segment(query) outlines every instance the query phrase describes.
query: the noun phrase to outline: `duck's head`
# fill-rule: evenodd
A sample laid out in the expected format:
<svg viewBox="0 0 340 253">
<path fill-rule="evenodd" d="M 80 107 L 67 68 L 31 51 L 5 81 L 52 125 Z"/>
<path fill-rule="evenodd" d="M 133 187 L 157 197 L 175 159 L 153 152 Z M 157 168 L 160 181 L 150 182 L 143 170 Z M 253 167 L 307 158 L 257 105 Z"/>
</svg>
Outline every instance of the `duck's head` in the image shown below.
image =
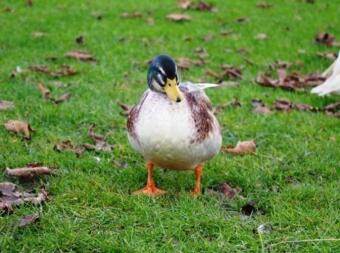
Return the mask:
<svg viewBox="0 0 340 253">
<path fill-rule="evenodd" d="M 170 57 L 166 55 L 160 55 L 155 57 L 150 64 L 148 71 L 147 79 L 148 83 L 150 89 L 156 92 L 164 93 L 173 101 L 178 102 L 182 102 L 183 96 L 178 86 L 179 84 L 179 76 L 177 71 L 177 67 L 175 61 Z"/>
</svg>

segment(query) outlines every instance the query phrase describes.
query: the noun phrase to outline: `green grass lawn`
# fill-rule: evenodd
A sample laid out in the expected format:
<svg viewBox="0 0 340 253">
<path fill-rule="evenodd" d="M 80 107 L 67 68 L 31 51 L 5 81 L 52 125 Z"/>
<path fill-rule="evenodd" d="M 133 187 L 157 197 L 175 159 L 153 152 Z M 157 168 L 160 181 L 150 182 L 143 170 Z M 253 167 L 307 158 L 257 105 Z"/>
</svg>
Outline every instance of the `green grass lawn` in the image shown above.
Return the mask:
<svg viewBox="0 0 340 253">
<path fill-rule="evenodd" d="M 27 7 L 23 0 L 0 1 L 0 99 L 15 102 L 15 109 L 0 112 L 0 181 L 12 181 L 26 189 L 33 186 L 6 177 L 3 173 L 6 168 L 24 167 L 27 163 L 38 162 L 57 170 L 57 175 L 37 180 L 35 187 L 45 184 L 51 199 L 43 206 L 23 206 L 15 210 L 13 214 L 0 216 L 0 252 L 262 252 L 340 252 L 340 241 L 317 241 L 271 245 L 284 241 L 340 238 L 339 210 L 340 120 L 323 114 L 293 111 L 289 113 L 279 112 L 266 116 L 254 114 L 251 107 L 251 98 L 259 98 L 270 104 L 279 97 L 320 107 L 339 100 L 336 96 L 322 98 L 311 95 L 309 91 L 293 92 L 261 87 L 254 83 L 255 76 L 276 60 L 302 61 L 301 73 L 323 71 L 331 62 L 317 56 L 317 52 L 338 49 L 314 44 L 314 35 L 325 30 L 340 39 L 340 0 L 316 0 L 313 5 L 302 0 L 272 0 L 273 7 L 268 9 L 256 8 L 257 0 L 211 1 L 218 8 L 217 12 L 184 11 L 193 17 L 190 22 L 174 23 L 165 18 L 169 13 L 184 12 L 176 6 L 176 1 L 107 1 L 55 0 L 33 1 L 33 7 Z M 146 173 L 143 159 L 133 151 L 127 141 L 125 125 L 127 119 L 120 115 L 120 108 L 115 104 L 118 100 L 130 104 L 136 103 L 146 88 L 146 61 L 161 53 L 167 53 L 175 58 L 182 57 L 197 58 L 194 49 L 203 46 L 208 53 L 207 63 L 182 72 L 182 79 L 194 82 L 201 80 L 213 82 L 213 78 L 205 74 L 207 68 L 220 72 L 220 64 L 244 65 L 243 78 L 239 87 L 207 91 L 214 105 L 238 98 L 243 106 L 236 108 L 229 107 L 218 115 L 223 131 L 224 145 L 233 145 L 239 140 L 255 139 L 257 143 L 257 155 L 237 157 L 222 153 L 206 164 L 202 181 L 203 195 L 195 200 L 188 193 L 194 185 L 194 173 L 156 170 L 155 180 L 161 188 L 168 190 L 168 194 L 156 199 L 132 196 L 131 192 L 145 185 Z M 57 152 L 52 149 L 55 143 L 68 139 L 77 145 L 90 141 L 87 132 L 92 123 L 97 125 L 96 132 L 108 133 L 108 142 L 116 145 L 112 153 L 86 152 L 78 158 L 71 152 Z M 56 78 L 27 70 L 32 64 L 43 64 L 55 68 L 66 63 L 80 72 L 75 76 Z M 12 119 L 27 120 L 35 131 L 31 140 L 27 141 L 5 130 L 2 124 Z M 209 194 L 208 189 L 222 181 L 242 189 L 241 196 L 231 200 Z M 56 105 L 43 99 L 37 87 L 40 81 L 51 89 L 54 96 L 69 91 L 73 96 L 69 101 Z M 97 64 L 86 63 L 63 57 L 64 53 L 75 49 L 83 49 L 92 53 L 98 60 Z M 34 212 L 41 212 L 41 220 L 24 228 L 18 228 L 18 219 Z M 247 201 L 255 201 L 259 212 L 250 217 L 241 216 L 240 209 Z M 271 233 L 262 235 L 263 247 L 256 229 L 261 224 L 270 224 L 273 228 Z M 122 12 L 142 12 L 142 18 L 121 18 Z M 19 65 L 25 72 L 12 79 L 9 74 Z M 127 169 L 119 169 L 112 160 L 128 162 Z M 266 33 L 269 39 L 262 41 L 254 39 L 258 33 Z M 78 46 L 74 39 L 81 34 L 86 42 Z M 33 37 L 32 32 L 45 32 L 45 37 Z M 240 17 L 249 17 L 248 22 L 240 23 L 235 20 Z M 222 37 L 221 32 L 233 30 L 234 34 Z M 203 41 L 206 34 L 212 34 L 212 41 Z M 236 51 L 245 48 L 249 51 L 247 56 Z M 58 88 L 56 81 L 61 81 L 66 87 Z M 246 64 L 244 57 L 250 59 L 255 65 Z M 152 16 L 155 25 L 147 24 Z M 57 57 L 54 62 L 47 57 Z"/>
</svg>

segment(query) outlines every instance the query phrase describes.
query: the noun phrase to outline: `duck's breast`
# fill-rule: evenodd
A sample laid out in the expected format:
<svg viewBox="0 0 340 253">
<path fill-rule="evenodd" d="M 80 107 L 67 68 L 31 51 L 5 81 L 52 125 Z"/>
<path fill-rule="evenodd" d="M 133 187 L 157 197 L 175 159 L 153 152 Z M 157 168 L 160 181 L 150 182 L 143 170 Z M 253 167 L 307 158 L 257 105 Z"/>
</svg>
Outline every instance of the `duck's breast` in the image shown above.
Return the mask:
<svg viewBox="0 0 340 253">
<path fill-rule="evenodd" d="M 136 109 L 138 109 L 138 117 L 137 114 L 134 124 L 134 134 L 129 133 L 129 139 L 133 147 L 147 159 L 151 160 L 159 166 L 164 168 L 175 169 L 192 169 L 198 164 L 210 158 L 218 152 L 221 144 L 221 139 L 219 131 L 219 127 L 216 119 L 210 115 L 201 115 L 201 121 L 194 117 L 192 113 L 201 113 L 193 109 L 192 101 L 186 94 L 184 100 L 179 103 L 172 102 L 164 95 L 153 91 L 149 91 Z"/>
</svg>

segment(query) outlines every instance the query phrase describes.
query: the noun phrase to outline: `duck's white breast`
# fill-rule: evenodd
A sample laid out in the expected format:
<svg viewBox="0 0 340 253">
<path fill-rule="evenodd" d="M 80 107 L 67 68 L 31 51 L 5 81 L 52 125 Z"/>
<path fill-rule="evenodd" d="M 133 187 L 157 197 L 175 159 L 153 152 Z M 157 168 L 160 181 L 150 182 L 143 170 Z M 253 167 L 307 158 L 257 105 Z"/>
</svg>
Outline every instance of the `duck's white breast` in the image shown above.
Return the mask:
<svg viewBox="0 0 340 253">
<path fill-rule="evenodd" d="M 209 134 L 203 140 L 197 141 L 197 131 L 194 120 L 192 115 L 192 111 L 186 99 L 179 103 L 172 102 L 164 95 L 153 91 L 149 91 L 140 106 L 134 127 L 135 131 L 134 135 L 129 134 L 129 139 L 132 146 L 148 160 L 152 161 L 157 165 L 164 168 L 173 169 L 192 169 L 199 164 L 209 159 L 219 151 L 221 144 L 221 137 L 217 120 L 213 116 L 212 128 Z"/>
</svg>

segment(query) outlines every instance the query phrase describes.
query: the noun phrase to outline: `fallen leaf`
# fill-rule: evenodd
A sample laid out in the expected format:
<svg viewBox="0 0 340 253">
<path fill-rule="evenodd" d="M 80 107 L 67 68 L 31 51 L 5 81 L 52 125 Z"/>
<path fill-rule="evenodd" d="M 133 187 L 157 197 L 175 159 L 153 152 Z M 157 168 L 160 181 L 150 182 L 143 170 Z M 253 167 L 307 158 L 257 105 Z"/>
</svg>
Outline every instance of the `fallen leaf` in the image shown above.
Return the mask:
<svg viewBox="0 0 340 253">
<path fill-rule="evenodd" d="M 31 138 L 31 132 L 33 131 L 31 127 L 28 123 L 22 121 L 16 120 L 9 120 L 8 122 L 4 124 L 5 128 L 9 131 L 15 132 L 15 133 L 19 134 L 23 134 L 26 140 Z"/>
<path fill-rule="evenodd" d="M 207 3 L 201 0 L 202 1 L 194 2 L 186 0 L 180 0 L 177 2 L 177 6 L 181 8 L 181 9 L 188 10 L 188 9 L 202 11 L 216 11 L 216 9 L 214 6 L 214 5 Z"/>
<path fill-rule="evenodd" d="M 226 64 L 222 64 L 221 67 L 223 70 L 222 78 L 233 79 L 242 79 L 242 71 L 241 69 L 231 65 Z"/>
<path fill-rule="evenodd" d="M 242 106 L 241 102 L 237 99 L 233 99 L 233 100 L 223 104 L 218 105 L 212 108 L 214 109 L 212 110 L 215 115 L 219 114 L 220 113 L 225 109 L 228 107 L 240 107 Z"/>
<path fill-rule="evenodd" d="M 198 57 L 199 58 L 203 60 L 204 59 L 208 57 L 209 55 L 206 49 L 202 47 L 199 47 L 194 50 L 194 51 Z"/>
<path fill-rule="evenodd" d="M 260 33 L 256 35 L 255 38 L 257 40 L 267 40 L 268 37 L 267 34 L 263 33 Z"/>
<path fill-rule="evenodd" d="M 9 213 L 13 211 L 14 207 L 25 204 L 26 203 L 30 203 L 35 205 L 39 205 L 44 203 L 48 198 L 48 193 L 44 190 L 46 189 L 41 189 L 40 192 L 36 193 L 36 194 L 25 192 L 20 192 L 16 190 L 16 186 L 12 184 L 9 189 L 7 186 L 3 192 L 3 186 L 1 186 L 2 183 L 0 183 L 0 210 L 4 212 Z M 9 183 L 4 183 L 6 184 L 8 185 Z"/>
<path fill-rule="evenodd" d="M 250 216 L 256 213 L 257 212 L 256 203 L 254 201 L 250 201 L 248 202 L 244 205 L 241 208 L 241 212 L 243 215 Z"/>
<path fill-rule="evenodd" d="M 142 18 L 143 16 L 143 14 L 139 12 L 135 11 L 136 12 L 125 12 L 121 14 L 121 17 L 126 18 Z"/>
<path fill-rule="evenodd" d="M 332 103 L 328 105 L 324 108 L 324 110 L 326 114 L 326 115 L 340 118 L 340 102 L 335 102 L 337 103 Z"/>
<path fill-rule="evenodd" d="M 25 166 L 27 167 L 11 169 L 7 168 L 5 171 L 6 175 L 9 176 L 22 178 L 28 180 L 29 180 L 37 176 L 44 175 L 51 175 L 52 173 L 51 169 L 47 168 L 49 167 L 41 166 Z"/>
<path fill-rule="evenodd" d="M 50 98 L 50 91 L 44 84 L 40 82 L 38 85 L 38 87 L 43 97 L 43 98 L 48 99 Z"/>
<path fill-rule="evenodd" d="M 47 67 L 48 66 L 42 65 L 33 65 L 28 68 L 32 71 L 43 73 L 48 75 L 52 77 L 71 76 L 77 74 L 77 71 L 75 70 L 70 66 L 66 65 L 62 65 L 56 70 L 52 70 Z"/>
<path fill-rule="evenodd" d="M 272 114 L 272 111 L 267 107 L 265 105 L 262 100 L 258 99 L 252 99 L 252 103 L 253 111 L 254 113 L 268 115 Z"/>
<path fill-rule="evenodd" d="M 94 131 L 95 125 L 92 125 L 89 130 L 88 134 L 91 139 L 95 142 L 95 144 L 91 144 L 85 143 L 83 146 L 88 150 L 94 150 L 98 152 L 102 151 L 107 152 L 111 152 L 114 147 L 114 145 L 109 144 L 105 141 L 105 137 L 102 135 L 96 134 Z"/>
<path fill-rule="evenodd" d="M 130 111 L 132 108 L 132 106 L 126 104 L 119 101 L 117 101 L 117 105 L 121 107 L 120 108 L 123 110 L 119 113 L 123 116 L 128 116 Z"/>
<path fill-rule="evenodd" d="M 84 36 L 80 35 L 81 36 L 76 37 L 75 42 L 80 45 L 84 44 L 85 38 L 84 40 Z"/>
<path fill-rule="evenodd" d="M 229 199 L 232 199 L 241 192 L 241 189 L 238 187 L 234 188 L 230 186 L 227 182 L 224 182 L 217 185 L 210 188 L 209 187 L 209 192 L 214 193 L 218 193 L 225 197 Z"/>
<path fill-rule="evenodd" d="M 256 151 L 256 145 L 253 139 L 248 141 L 239 141 L 235 147 L 222 147 L 222 151 L 225 152 L 237 155 L 254 154 Z"/>
<path fill-rule="evenodd" d="M 190 5 L 191 7 L 192 2 L 188 0 L 180 0 L 178 1 L 177 2 L 177 6 L 183 9 L 189 9 Z"/>
<path fill-rule="evenodd" d="M 289 100 L 285 99 L 277 99 L 274 104 L 274 107 L 276 110 L 288 112 L 292 110 L 293 105 Z"/>
<path fill-rule="evenodd" d="M 53 149 L 56 151 L 61 152 L 65 150 L 71 151 L 71 152 L 75 153 L 77 157 L 78 157 L 84 153 L 85 152 L 85 148 L 82 146 L 74 146 L 70 140 L 64 140 L 54 145 Z"/>
<path fill-rule="evenodd" d="M 203 59 L 195 60 L 190 59 L 190 58 L 181 57 L 176 59 L 177 66 L 181 69 L 186 70 L 184 69 L 188 69 L 193 66 L 191 65 L 195 65 L 199 66 L 205 64 L 205 61 Z"/>
<path fill-rule="evenodd" d="M 0 182 L 0 197 L 4 195 L 8 195 L 12 193 L 16 189 L 16 185 L 12 183 L 8 182 Z"/>
<path fill-rule="evenodd" d="M 34 223 L 39 220 L 40 217 L 38 213 L 36 213 L 34 214 L 28 215 L 21 218 L 18 225 L 20 227 L 24 227 L 33 223 Z"/>
<path fill-rule="evenodd" d="M 55 104 L 59 104 L 63 102 L 68 101 L 71 97 L 72 95 L 70 93 L 66 93 L 64 94 L 59 97 L 55 98 L 51 98 L 51 101 L 55 103 Z"/>
<path fill-rule="evenodd" d="M 256 4 L 256 7 L 259 8 L 264 9 L 268 9 L 272 7 L 272 4 L 265 2 L 260 2 Z"/>
<path fill-rule="evenodd" d="M 336 42 L 335 40 L 335 36 L 329 33 L 325 32 L 320 32 L 322 33 L 318 33 L 315 37 L 315 42 L 321 44 L 331 47 L 333 47 Z"/>
<path fill-rule="evenodd" d="M 33 5 L 33 0 L 26 0 L 26 3 L 28 7 L 32 7 Z"/>
<path fill-rule="evenodd" d="M 92 55 L 85 51 L 71 51 L 66 53 L 65 52 L 65 56 L 71 58 L 72 58 L 79 60 L 89 62 L 96 62 L 96 59 Z"/>
<path fill-rule="evenodd" d="M 293 109 L 300 111 L 304 111 L 313 112 L 317 111 L 317 109 L 310 105 L 302 103 L 294 103 L 293 105 Z"/>
<path fill-rule="evenodd" d="M 176 22 L 186 21 L 190 21 L 191 20 L 191 16 L 190 16 L 186 14 L 179 14 L 173 13 L 175 14 L 170 14 L 166 16 L 168 20 Z"/>
<path fill-rule="evenodd" d="M 10 101 L 0 100 L 0 111 L 2 111 L 12 109 L 15 107 L 13 102 Z"/>
<path fill-rule="evenodd" d="M 272 72 L 273 70 L 276 71 L 278 78 L 276 79 L 272 77 L 274 73 L 270 74 L 261 74 L 257 75 L 255 82 L 266 87 L 279 88 L 292 91 L 293 90 L 303 90 L 304 88 L 308 88 L 316 86 L 322 83 L 325 79 L 323 76 L 317 73 L 313 73 L 305 75 L 302 75 L 296 72 L 288 73 L 288 68 L 293 64 L 286 62 L 279 61 L 269 66 L 269 70 Z"/>
</svg>

